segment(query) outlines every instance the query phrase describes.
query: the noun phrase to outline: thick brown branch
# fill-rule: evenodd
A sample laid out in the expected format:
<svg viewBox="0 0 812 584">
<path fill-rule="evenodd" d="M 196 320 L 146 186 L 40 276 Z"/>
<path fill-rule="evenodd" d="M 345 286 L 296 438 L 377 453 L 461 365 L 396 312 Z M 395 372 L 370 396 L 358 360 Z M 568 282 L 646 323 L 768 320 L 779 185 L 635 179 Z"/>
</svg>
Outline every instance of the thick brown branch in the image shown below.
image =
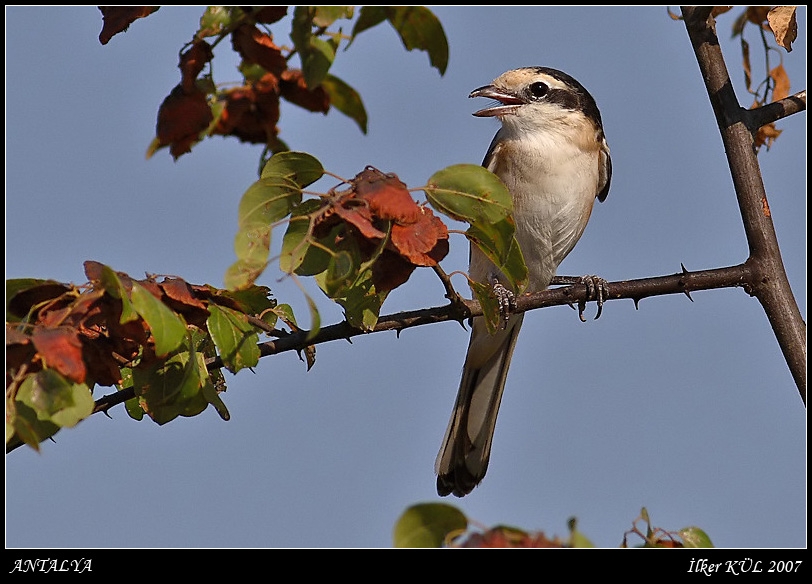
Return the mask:
<svg viewBox="0 0 812 584">
<path fill-rule="evenodd" d="M 707 12 L 696 7 L 682 7 L 684 21 L 703 77 L 724 145 L 750 251 L 750 256 L 746 264 L 751 272 L 751 292 L 761 303 L 770 322 L 804 403 L 806 403 L 806 327 L 788 281 L 771 217 L 751 132 L 753 119 L 739 104 L 729 77 L 716 33 L 714 20 Z M 776 115 L 771 109 L 763 108 L 771 115 Z M 795 107 L 801 106 L 793 101 Z"/>
<path fill-rule="evenodd" d="M 806 110 L 806 91 L 804 90 L 793 95 L 758 108 L 751 110 L 747 110 L 743 113 L 747 125 L 751 132 L 755 132 L 763 126 L 800 112 Z"/>
</svg>

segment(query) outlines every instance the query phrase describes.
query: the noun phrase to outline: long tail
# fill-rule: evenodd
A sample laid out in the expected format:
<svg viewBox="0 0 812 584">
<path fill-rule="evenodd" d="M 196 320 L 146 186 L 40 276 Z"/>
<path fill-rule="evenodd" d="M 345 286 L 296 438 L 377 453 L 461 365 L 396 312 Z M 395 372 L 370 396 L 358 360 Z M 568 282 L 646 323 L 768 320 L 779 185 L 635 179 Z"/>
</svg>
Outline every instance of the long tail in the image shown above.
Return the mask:
<svg viewBox="0 0 812 584">
<path fill-rule="evenodd" d="M 495 425 L 509 366 L 523 319 L 523 313 L 511 316 L 506 328 L 493 335 L 488 334 L 482 317 L 474 319 L 468 351 L 454 409 L 435 466 L 437 476 L 437 491 L 440 496 L 452 494 L 460 498 L 471 492 L 483 479 L 487 471 Z"/>
</svg>

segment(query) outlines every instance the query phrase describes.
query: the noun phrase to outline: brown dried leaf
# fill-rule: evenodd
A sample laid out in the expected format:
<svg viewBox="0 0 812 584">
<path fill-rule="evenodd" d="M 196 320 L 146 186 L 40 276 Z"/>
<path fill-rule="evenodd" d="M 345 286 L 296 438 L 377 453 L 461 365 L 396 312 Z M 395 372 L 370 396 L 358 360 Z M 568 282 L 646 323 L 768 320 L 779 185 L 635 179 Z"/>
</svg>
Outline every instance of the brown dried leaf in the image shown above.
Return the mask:
<svg viewBox="0 0 812 584">
<path fill-rule="evenodd" d="M 44 363 L 47 367 L 55 370 L 68 379 L 80 383 L 84 383 L 87 372 L 82 355 L 82 344 L 75 329 L 65 328 L 53 329 L 37 327 L 32 334 L 32 341 Z"/>
<path fill-rule="evenodd" d="M 777 43 L 789 52 L 792 50 L 791 44 L 797 37 L 796 6 L 775 6 L 767 13 L 767 21 L 775 37 Z"/>
<path fill-rule="evenodd" d="M 278 77 L 287 67 L 287 62 L 279 47 L 273 43 L 271 36 L 248 24 L 244 24 L 232 33 L 232 45 L 234 50 L 241 55 L 246 62 L 259 65 L 269 72 Z"/>
<path fill-rule="evenodd" d="M 414 264 L 408 261 L 400 255 L 389 250 L 385 250 L 372 266 L 372 279 L 375 285 L 375 291 L 381 293 L 391 291 L 406 282 L 416 268 Z"/>
<path fill-rule="evenodd" d="M 185 92 L 181 85 L 177 85 L 163 102 L 159 108 L 156 132 L 160 146 L 170 146 L 170 151 L 175 160 L 183 154 L 191 151 L 191 146 L 198 141 L 202 132 L 207 129 L 213 118 L 212 113 L 204 93 L 196 90 Z"/>
<path fill-rule="evenodd" d="M 326 91 L 320 86 L 312 90 L 308 88 L 301 70 L 295 69 L 288 69 L 281 74 L 280 85 L 280 93 L 286 100 L 299 106 L 309 111 L 327 113 L 330 108 L 330 98 Z"/>
<path fill-rule="evenodd" d="M 770 123 L 760 128 L 756 133 L 754 140 L 756 148 L 766 145 L 767 149 L 769 150 L 773 143 L 781 133 L 783 131 L 776 128 L 774 123 Z"/>
<path fill-rule="evenodd" d="M 257 82 L 251 85 L 239 87 L 228 91 L 225 96 L 225 107 L 214 129 L 214 133 L 224 135 L 232 135 L 245 142 L 260 144 L 272 144 L 278 133 L 277 125 L 279 118 L 279 91 L 277 79 L 273 74 L 266 74 Z"/>
<path fill-rule="evenodd" d="M 206 309 L 206 304 L 201 301 L 194 296 L 188 283 L 180 278 L 172 277 L 174 278 L 165 278 L 159 285 L 168 298 L 179 304 L 191 307 Z"/>
<path fill-rule="evenodd" d="M 403 224 L 414 223 L 422 217 L 422 210 L 412 198 L 404 184 L 393 174 L 385 174 L 374 168 L 368 167 L 364 171 L 358 174 L 352 182 L 359 197 L 367 201 L 374 215 L 382 219 L 390 220 Z"/>
<path fill-rule="evenodd" d="M 767 20 L 767 15 L 770 9 L 770 6 L 747 6 L 746 13 L 747 20 L 754 24 L 762 26 Z"/>
<path fill-rule="evenodd" d="M 751 84 L 752 80 L 751 73 L 750 57 L 749 48 L 749 43 L 742 38 L 741 41 L 742 52 L 743 62 L 743 70 L 745 78 L 745 86 L 747 91 L 752 93 Z"/>
<path fill-rule="evenodd" d="M 711 11 L 711 16 L 714 18 L 731 10 L 734 6 L 714 6 Z"/>
<path fill-rule="evenodd" d="M 782 64 L 780 64 L 772 69 L 769 74 L 774 81 L 774 85 L 772 95 L 772 101 L 777 101 L 785 98 L 789 96 L 790 88 L 790 80 Z"/>
<path fill-rule="evenodd" d="M 244 7 L 243 10 L 250 10 L 254 21 L 258 22 L 258 23 L 271 24 L 280 20 L 287 14 L 287 6 L 264 6 L 262 7 Z"/>
<path fill-rule="evenodd" d="M 368 207 L 358 204 L 345 206 L 344 204 L 336 204 L 333 209 L 334 213 L 348 223 L 354 226 L 359 231 L 361 236 L 367 239 L 374 240 L 381 240 L 386 237 L 386 233 L 376 228 L 373 223 L 373 217 Z M 358 199 L 350 199 L 356 201 Z"/>
<path fill-rule="evenodd" d="M 392 228 L 391 241 L 395 249 L 408 261 L 419 266 L 434 266 L 446 256 L 449 249 L 447 227 L 440 219 L 433 215 L 432 210 L 422 207 L 424 213 L 419 221 L 406 225 L 394 224 Z"/>
<path fill-rule="evenodd" d="M 197 77 L 203 69 L 207 63 L 213 59 L 213 53 L 210 45 L 205 41 L 200 39 L 196 39 L 190 48 L 181 55 L 179 67 L 182 74 L 181 85 L 185 93 L 190 93 L 194 91 Z"/>
<path fill-rule="evenodd" d="M 146 17 L 159 9 L 159 6 L 98 6 L 103 18 L 103 28 L 99 36 L 99 40 L 103 45 L 107 44 L 112 37 L 120 32 L 126 31 L 131 23 L 137 19 Z"/>
</svg>

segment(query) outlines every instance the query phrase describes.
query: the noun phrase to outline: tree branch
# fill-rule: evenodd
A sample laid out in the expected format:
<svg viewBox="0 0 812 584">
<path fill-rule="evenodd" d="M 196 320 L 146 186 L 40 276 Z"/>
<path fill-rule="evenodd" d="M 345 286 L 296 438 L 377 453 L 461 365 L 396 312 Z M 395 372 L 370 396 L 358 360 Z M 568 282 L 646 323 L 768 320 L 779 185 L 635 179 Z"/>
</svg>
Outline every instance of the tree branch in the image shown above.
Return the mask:
<svg viewBox="0 0 812 584">
<path fill-rule="evenodd" d="M 381 316 L 373 330 L 367 332 L 343 322 L 321 328 L 314 338 L 307 340 L 308 331 L 299 331 L 280 338 L 259 343 L 262 357 L 290 351 L 301 351 L 310 346 L 338 340 L 387 331 L 399 331 L 419 326 L 450 321 L 460 321 L 466 318 L 483 315 L 479 302 L 472 300 L 460 300 L 467 310 L 462 315 L 459 306 L 453 302 L 448 305 Z M 604 300 L 632 299 L 636 306 L 643 298 L 672 294 L 686 294 L 690 299 L 690 293 L 695 291 L 734 287 L 742 287 L 748 292 L 747 282 L 752 278 L 749 265 L 743 265 L 693 272 L 686 271 L 664 276 L 608 283 L 608 294 Z M 574 305 L 590 301 L 586 286 L 575 285 L 550 289 L 532 294 L 525 294 L 517 298 L 515 312 L 519 313 L 541 308 L 564 305 Z M 94 413 L 105 412 L 114 406 L 135 397 L 133 389 L 129 388 L 100 398 L 95 403 Z M 210 370 L 223 367 L 223 363 L 218 357 L 206 363 Z"/>
<path fill-rule="evenodd" d="M 715 22 L 706 10 L 695 7 L 681 7 L 685 25 L 695 53 L 723 141 L 746 234 L 750 255 L 745 264 L 751 274 L 746 283 L 752 294 L 759 300 L 772 327 L 804 404 L 806 404 L 806 327 L 791 289 L 784 267 L 755 150 L 752 133 L 753 126 L 773 117 L 805 110 L 805 92 L 760 109 L 760 113 L 752 114 L 740 106 L 728 74 L 715 29 Z"/>
</svg>

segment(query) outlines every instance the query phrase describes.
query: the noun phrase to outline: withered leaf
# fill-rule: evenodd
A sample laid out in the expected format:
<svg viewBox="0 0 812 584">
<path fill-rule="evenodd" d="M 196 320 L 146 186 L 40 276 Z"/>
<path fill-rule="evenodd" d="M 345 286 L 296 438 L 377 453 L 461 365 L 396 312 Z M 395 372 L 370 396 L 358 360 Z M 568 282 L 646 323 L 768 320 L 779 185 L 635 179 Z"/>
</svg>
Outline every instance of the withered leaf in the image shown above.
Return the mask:
<svg viewBox="0 0 812 584">
<path fill-rule="evenodd" d="M 100 43 L 104 45 L 108 43 L 111 38 L 120 32 L 126 31 L 131 23 L 137 19 L 146 17 L 159 9 L 159 6 L 98 6 L 103 18 L 103 28 L 99 36 Z"/>
<path fill-rule="evenodd" d="M 446 256 L 449 250 L 448 241 L 448 233 L 446 225 L 432 213 L 430 209 L 422 208 L 424 212 L 419 221 L 407 225 L 395 224 L 392 228 L 391 238 L 392 244 L 399 253 L 410 262 L 419 266 L 434 266 Z"/>
<path fill-rule="evenodd" d="M 203 92 L 196 90 L 187 93 L 181 85 L 177 85 L 162 103 L 159 109 L 156 133 L 160 146 L 170 146 L 170 152 L 175 160 L 184 154 L 191 151 L 191 146 L 199 140 L 202 132 L 207 129 L 213 119 L 213 115 Z"/>
<path fill-rule="evenodd" d="M 32 335 L 32 340 L 45 365 L 49 368 L 54 369 L 68 379 L 80 383 L 84 383 L 87 371 L 82 356 L 82 345 L 76 330 L 65 328 L 54 329 L 50 328 L 36 328 Z"/>
<path fill-rule="evenodd" d="M 774 82 L 772 97 L 772 101 L 777 101 L 788 97 L 790 90 L 790 80 L 788 75 L 782 64 L 780 64 L 772 69 L 769 74 Z"/>
<path fill-rule="evenodd" d="M 259 65 L 278 78 L 287 67 L 287 62 L 279 47 L 274 44 L 271 36 L 248 24 L 244 24 L 232 33 L 232 47 L 247 62 Z"/>
<path fill-rule="evenodd" d="M 797 37 L 796 6 L 775 6 L 767 13 L 767 20 L 778 44 L 789 52 L 793 49 L 791 45 Z"/>
<path fill-rule="evenodd" d="M 295 69 L 288 69 L 281 74 L 280 83 L 280 94 L 288 101 L 309 111 L 327 113 L 330 108 L 330 99 L 325 89 L 320 86 L 312 90 L 308 88 L 301 70 Z"/>
<path fill-rule="evenodd" d="M 396 175 L 392 174 L 387 175 L 372 167 L 368 167 L 364 171 L 358 174 L 353 181 L 353 185 L 359 197 L 367 201 L 372 212 L 379 218 L 393 221 L 404 224 L 416 222 L 421 218 L 422 213 L 420 208 L 409 193 L 404 183 L 400 181 Z"/>
<path fill-rule="evenodd" d="M 213 53 L 209 44 L 205 41 L 200 39 L 196 39 L 190 48 L 181 55 L 179 67 L 182 74 L 181 86 L 186 93 L 194 92 L 196 79 L 207 63 L 213 59 Z"/>
</svg>

